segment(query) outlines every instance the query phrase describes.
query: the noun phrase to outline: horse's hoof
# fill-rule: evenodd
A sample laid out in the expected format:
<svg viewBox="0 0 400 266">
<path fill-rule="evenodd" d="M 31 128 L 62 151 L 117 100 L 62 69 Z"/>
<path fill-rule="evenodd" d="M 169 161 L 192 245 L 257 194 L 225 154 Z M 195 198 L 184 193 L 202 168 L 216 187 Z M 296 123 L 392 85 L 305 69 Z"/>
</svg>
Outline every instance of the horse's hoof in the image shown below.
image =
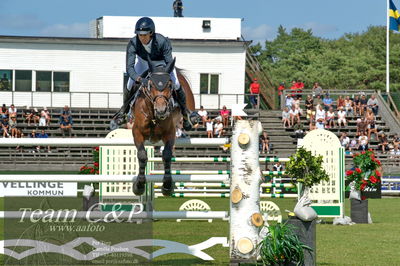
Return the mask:
<svg viewBox="0 0 400 266">
<path fill-rule="evenodd" d="M 174 182 L 173 182 L 171 177 L 169 176 L 165 177 L 164 176 L 163 184 L 161 188 L 161 191 L 164 196 L 171 196 L 174 192 Z"/>
<path fill-rule="evenodd" d="M 174 187 L 171 183 L 171 186 L 169 188 L 165 186 L 164 187 L 164 182 L 161 189 L 162 194 L 165 196 L 171 196 L 174 192 Z"/>
<path fill-rule="evenodd" d="M 139 178 L 133 183 L 132 188 L 133 193 L 138 196 L 143 194 L 145 190 L 145 185 L 146 181 L 144 180 L 139 180 Z"/>
</svg>

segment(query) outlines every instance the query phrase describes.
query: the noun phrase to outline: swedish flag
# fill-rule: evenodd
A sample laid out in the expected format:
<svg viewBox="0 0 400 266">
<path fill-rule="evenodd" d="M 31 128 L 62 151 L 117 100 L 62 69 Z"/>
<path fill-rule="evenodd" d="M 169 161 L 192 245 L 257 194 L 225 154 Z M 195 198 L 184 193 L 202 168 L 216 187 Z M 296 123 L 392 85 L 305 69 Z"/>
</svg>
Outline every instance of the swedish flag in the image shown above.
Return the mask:
<svg viewBox="0 0 400 266">
<path fill-rule="evenodd" d="M 400 31 L 400 16 L 399 12 L 396 7 L 392 1 L 393 0 L 390 0 L 389 15 L 389 21 L 390 19 L 389 25 L 389 29 L 397 31 Z"/>
</svg>

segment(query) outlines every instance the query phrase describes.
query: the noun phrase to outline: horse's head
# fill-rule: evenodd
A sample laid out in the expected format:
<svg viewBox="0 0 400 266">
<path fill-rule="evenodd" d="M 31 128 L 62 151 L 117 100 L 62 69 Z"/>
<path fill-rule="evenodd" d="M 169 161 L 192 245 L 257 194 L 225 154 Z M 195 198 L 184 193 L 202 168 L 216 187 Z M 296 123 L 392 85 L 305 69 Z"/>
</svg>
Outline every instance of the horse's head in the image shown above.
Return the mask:
<svg viewBox="0 0 400 266">
<path fill-rule="evenodd" d="M 150 94 L 154 108 L 154 113 L 156 119 L 164 120 L 170 115 L 172 107 L 170 101 L 172 94 L 172 82 L 169 74 L 173 71 L 175 63 L 175 59 L 170 63 L 166 66 L 155 66 L 153 62 L 148 57 L 149 67 L 149 82 Z"/>
</svg>

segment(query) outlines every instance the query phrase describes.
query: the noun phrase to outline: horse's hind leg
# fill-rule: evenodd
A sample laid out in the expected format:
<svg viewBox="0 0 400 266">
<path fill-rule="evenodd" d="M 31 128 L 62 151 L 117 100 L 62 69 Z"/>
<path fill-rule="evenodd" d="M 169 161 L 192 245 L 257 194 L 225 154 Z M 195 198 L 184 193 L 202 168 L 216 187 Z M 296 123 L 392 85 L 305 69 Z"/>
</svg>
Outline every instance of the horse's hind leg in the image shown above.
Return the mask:
<svg viewBox="0 0 400 266">
<path fill-rule="evenodd" d="M 165 196 L 170 196 L 173 194 L 174 190 L 174 186 L 171 173 L 171 165 L 172 151 L 174 143 L 174 137 L 173 140 L 169 140 L 165 142 L 165 146 L 162 155 L 164 166 L 164 173 L 162 189 L 162 194 Z"/>
<path fill-rule="evenodd" d="M 139 145 L 137 145 L 137 155 L 139 162 L 139 173 L 136 180 L 133 184 L 132 189 L 135 195 L 141 195 L 144 194 L 146 181 L 145 172 L 146 167 L 148 158 L 147 157 L 147 153 L 144 147 L 143 143 Z"/>
</svg>

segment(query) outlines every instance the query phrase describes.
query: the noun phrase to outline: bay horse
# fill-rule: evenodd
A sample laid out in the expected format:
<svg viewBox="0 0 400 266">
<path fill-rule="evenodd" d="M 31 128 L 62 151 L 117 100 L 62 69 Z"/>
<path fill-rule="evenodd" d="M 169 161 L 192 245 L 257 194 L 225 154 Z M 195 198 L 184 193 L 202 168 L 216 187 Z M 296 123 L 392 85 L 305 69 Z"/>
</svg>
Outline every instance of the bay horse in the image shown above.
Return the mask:
<svg viewBox="0 0 400 266">
<path fill-rule="evenodd" d="M 141 86 L 136 101 L 131 110 L 135 117 L 132 129 L 134 143 L 137 149 L 137 155 L 139 162 L 139 173 L 132 187 L 133 192 L 137 195 L 144 194 L 146 181 L 145 174 L 145 170 L 148 160 L 144 145 L 145 141 L 157 142 L 161 140 L 164 144 L 164 149 L 162 153 L 164 168 L 163 184 L 161 189 L 164 196 L 170 196 L 174 190 L 174 185 L 171 174 L 171 164 L 172 152 L 176 136 L 176 128 L 182 116 L 180 109 L 177 104 L 173 106 L 173 83 L 169 75 L 173 71 L 175 63 L 175 59 L 165 67 L 155 66 L 149 57 L 148 61 L 149 67 L 148 78 Z M 184 76 L 178 72 L 178 78 L 186 94 L 186 102 L 188 110 L 195 110 L 194 98 L 189 85 Z"/>
</svg>

